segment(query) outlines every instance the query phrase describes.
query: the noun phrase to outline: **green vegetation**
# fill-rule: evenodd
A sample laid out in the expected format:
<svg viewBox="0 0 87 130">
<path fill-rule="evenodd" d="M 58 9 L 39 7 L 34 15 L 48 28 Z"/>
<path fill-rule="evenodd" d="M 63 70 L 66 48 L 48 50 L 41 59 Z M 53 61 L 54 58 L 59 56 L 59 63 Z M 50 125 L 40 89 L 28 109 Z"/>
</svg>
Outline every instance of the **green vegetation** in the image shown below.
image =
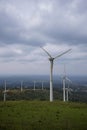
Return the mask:
<svg viewBox="0 0 87 130">
<path fill-rule="evenodd" d="M 12 101 L 12 100 L 16 101 L 21 100 L 36 100 L 45 101 L 49 101 L 49 95 L 50 91 L 49 93 L 49 88 L 43 90 L 39 89 L 36 89 L 35 91 L 32 89 L 26 89 L 21 92 L 20 89 L 9 89 L 8 93 L 7 91 L 6 100 L 8 101 Z M 69 94 L 69 101 L 74 102 L 78 102 L 87 103 L 87 93 L 85 90 L 84 92 L 78 91 L 77 92 L 73 91 L 70 93 Z M 54 100 L 63 100 L 63 96 L 62 93 L 63 95 L 62 89 L 54 88 L 53 94 L 54 98 Z M 3 101 L 3 90 L 1 90 L 0 93 L 0 101 Z"/>
<path fill-rule="evenodd" d="M 24 101 L 12 101 L 0 102 L 0 130 L 87 130 L 87 104 L 79 103 L 64 103 L 61 101 L 56 101 L 52 102 L 46 101 L 30 101 L 26 100 Z"/>
<path fill-rule="evenodd" d="M 21 92 L 20 90 L 14 89 L 16 90 L 9 90 L 7 93 L 6 98 L 7 102 L 9 100 L 13 101 L 12 100 L 18 101 L 16 100 L 35 100 L 48 101 L 49 99 L 49 92 L 50 94 L 49 90 L 49 89 L 44 90 L 46 89 L 42 90 L 38 89 L 34 91 L 35 90 L 31 89 L 24 90 Z M 54 99 L 57 100 L 62 100 L 62 90 L 60 94 L 60 91 L 56 90 L 58 91 L 54 91 Z M 3 98 L 3 92 L 0 92 L 0 99 L 2 102 Z"/>
</svg>

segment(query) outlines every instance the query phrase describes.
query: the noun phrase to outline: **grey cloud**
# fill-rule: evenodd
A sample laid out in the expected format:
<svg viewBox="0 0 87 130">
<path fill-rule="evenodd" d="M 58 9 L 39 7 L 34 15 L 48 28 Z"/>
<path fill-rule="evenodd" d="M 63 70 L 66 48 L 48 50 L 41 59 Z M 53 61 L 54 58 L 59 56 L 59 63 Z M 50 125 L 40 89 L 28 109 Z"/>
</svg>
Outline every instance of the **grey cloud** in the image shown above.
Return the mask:
<svg viewBox="0 0 87 130">
<path fill-rule="evenodd" d="M 24 72 L 29 73 L 34 73 L 34 72 L 38 74 L 38 72 L 37 68 L 43 69 L 40 73 L 48 73 L 44 70 L 48 70 L 47 65 L 49 64 L 48 57 L 45 57 L 45 53 L 41 50 L 40 50 L 39 46 L 43 46 L 45 48 L 50 52 L 51 52 L 52 56 L 55 56 L 57 52 L 57 49 L 62 52 L 63 50 L 67 50 L 68 48 L 72 48 L 72 52 L 62 57 L 58 60 L 55 61 L 55 65 L 58 69 L 58 65 L 65 63 L 72 69 L 69 71 L 73 73 L 73 66 L 78 68 L 78 72 L 82 74 L 87 73 L 86 65 L 87 63 L 86 58 L 87 60 L 87 25 L 86 27 L 87 21 L 87 4 L 86 0 L 0 0 L 0 63 L 1 67 L 0 68 L 0 72 L 5 72 L 6 68 L 8 73 L 11 70 L 11 73 L 18 73 L 16 69 L 20 71 L 20 74 L 24 69 Z M 76 72 L 76 75 L 78 73 L 76 69 L 75 68 Z M 9 71 L 8 70 L 7 65 L 9 66 Z M 6 62 L 7 64 L 4 63 Z"/>
<path fill-rule="evenodd" d="M 54 0 L 48 1 L 50 0 L 45 0 L 44 2 L 39 0 L 35 1 L 35 0 L 30 1 L 26 0 L 27 1 L 22 1 L 20 6 L 20 0 L 14 2 L 10 0 L 1 2 L 1 5 L 2 7 L 0 11 L 0 20 L 1 18 L 0 25 L 0 40 L 3 44 L 3 42 L 6 44 L 14 44 L 16 43 L 23 44 L 40 45 L 38 46 L 43 45 L 48 42 L 52 43 L 56 43 L 54 44 L 61 42 L 71 44 L 85 44 L 87 41 L 87 36 L 86 25 L 87 17 L 85 13 L 83 12 L 87 12 L 86 4 L 81 0 L 76 0 L 72 1 L 68 0 L 67 2 L 63 0 L 64 1 L 58 0 Z M 25 18 L 23 14 L 22 14 L 25 8 L 25 12 L 27 15 L 27 19 L 28 17 L 30 21 L 34 16 L 35 18 L 39 17 L 41 21 L 37 21 L 41 23 L 39 23 L 35 25 L 29 26 L 28 28 L 24 26 L 29 23 L 23 23 Z M 45 6 L 48 5 L 50 4 L 52 9 L 49 10 L 45 9 L 44 5 Z M 12 13 L 10 11 L 12 10 L 8 8 L 12 7 L 11 6 L 15 7 L 15 8 Z M 14 12 L 15 10 L 16 9 L 18 10 L 17 14 Z M 40 9 L 40 4 L 42 4 L 41 8 Z M 49 6 L 45 7 L 47 8 Z M 32 20 L 31 23 L 32 25 Z M 29 10 L 29 14 L 28 12 Z M 85 32 L 84 30 L 85 28 Z"/>
</svg>

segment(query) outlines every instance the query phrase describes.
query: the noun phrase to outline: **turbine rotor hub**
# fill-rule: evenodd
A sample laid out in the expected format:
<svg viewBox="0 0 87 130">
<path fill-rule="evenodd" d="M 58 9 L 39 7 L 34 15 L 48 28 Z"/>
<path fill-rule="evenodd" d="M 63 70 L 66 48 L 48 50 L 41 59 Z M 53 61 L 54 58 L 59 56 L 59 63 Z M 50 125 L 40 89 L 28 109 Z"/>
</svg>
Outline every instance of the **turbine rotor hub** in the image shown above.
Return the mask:
<svg viewBox="0 0 87 130">
<path fill-rule="evenodd" d="M 53 58 L 49 58 L 49 61 L 53 61 L 55 59 Z"/>
</svg>

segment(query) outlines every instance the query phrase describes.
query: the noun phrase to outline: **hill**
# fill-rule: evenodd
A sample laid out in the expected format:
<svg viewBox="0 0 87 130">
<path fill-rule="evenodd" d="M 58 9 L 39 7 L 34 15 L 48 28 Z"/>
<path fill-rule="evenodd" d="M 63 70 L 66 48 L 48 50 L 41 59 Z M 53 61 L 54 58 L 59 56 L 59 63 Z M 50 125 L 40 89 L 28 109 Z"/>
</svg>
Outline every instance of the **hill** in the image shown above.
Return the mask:
<svg viewBox="0 0 87 130">
<path fill-rule="evenodd" d="M 24 100 L 26 101 L 14 101 L 0 102 L 0 130 L 87 130 L 87 104 L 83 103 L 65 103 L 61 101 L 56 101 L 52 102 L 46 101 L 28 101 Z"/>
</svg>

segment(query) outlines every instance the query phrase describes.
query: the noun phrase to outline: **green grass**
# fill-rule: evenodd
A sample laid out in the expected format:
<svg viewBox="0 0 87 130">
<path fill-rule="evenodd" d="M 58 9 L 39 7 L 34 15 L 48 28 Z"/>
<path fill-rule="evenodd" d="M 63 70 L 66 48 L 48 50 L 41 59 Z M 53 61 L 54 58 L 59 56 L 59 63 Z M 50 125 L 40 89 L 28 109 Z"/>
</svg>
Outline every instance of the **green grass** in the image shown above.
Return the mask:
<svg viewBox="0 0 87 130">
<path fill-rule="evenodd" d="M 6 102 L 0 102 L 0 130 L 87 130 L 87 104 L 79 103 L 64 103 L 61 101 L 55 101 L 50 103 L 49 101 L 8 101 Z"/>
</svg>

